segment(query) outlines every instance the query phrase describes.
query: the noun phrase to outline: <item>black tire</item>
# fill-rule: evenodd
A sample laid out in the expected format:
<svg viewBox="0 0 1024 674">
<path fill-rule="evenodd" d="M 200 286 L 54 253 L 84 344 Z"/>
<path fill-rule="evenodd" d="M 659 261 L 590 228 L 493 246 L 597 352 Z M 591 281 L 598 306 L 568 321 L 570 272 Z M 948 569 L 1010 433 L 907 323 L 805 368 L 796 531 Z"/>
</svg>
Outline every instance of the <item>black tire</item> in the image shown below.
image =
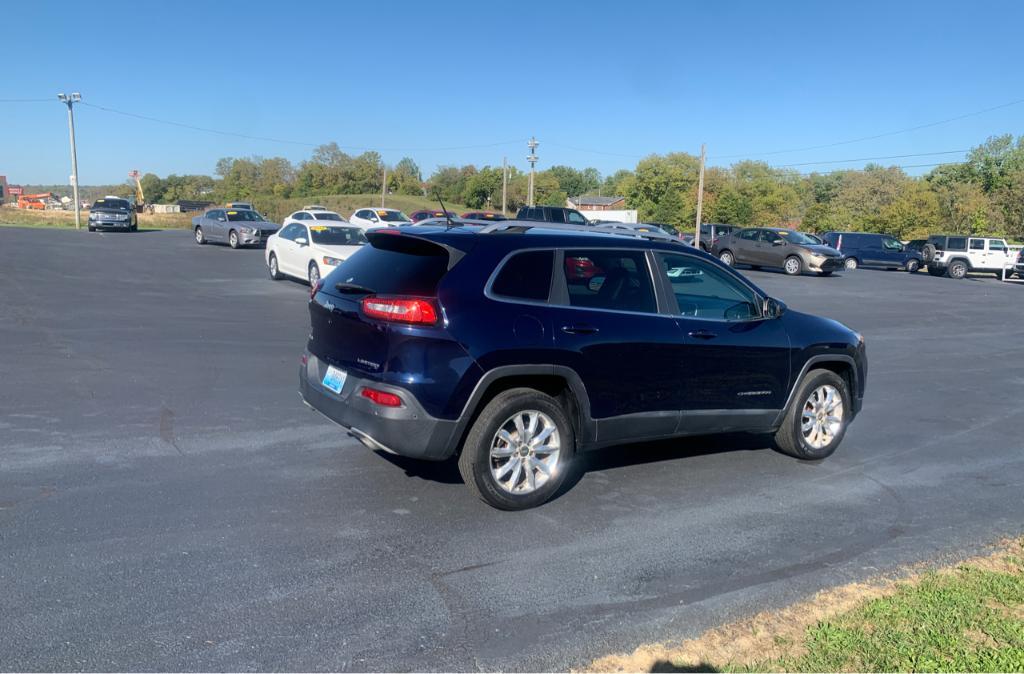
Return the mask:
<svg viewBox="0 0 1024 674">
<path fill-rule="evenodd" d="M 96 228 L 95 227 L 90 225 L 89 227 L 88 225 L 88 231 L 91 232 L 95 232 L 96 230 Z"/>
<path fill-rule="evenodd" d="M 934 245 L 930 243 L 925 243 L 921 249 L 921 254 L 923 262 L 926 265 L 933 260 L 935 255 L 936 249 Z"/>
<path fill-rule="evenodd" d="M 205 245 L 207 241 L 205 238 L 204 232 L 200 226 L 196 226 L 194 232 L 195 239 L 198 245 Z"/>
<path fill-rule="evenodd" d="M 846 379 L 829 370 L 815 369 L 808 372 L 799 385 L 783 421 L 774 438 L 776 447 L 779 451 L 803 460 L 821 460 L 831 455 L 842 441 L 849 423 L 852 411 L 851 396 Z M 820 447 L 815 447 L 806 439 L 802 430 L 802 414 L 813 392 L 823 386 L 831 386 L 839 392 L 843 411 L 838 431 L 832 434 L 830 442 Z"/>
<path fill-rule="evenodd" d="M 915 273 L 920 270 L 921 266 L 920 262 L 915 259 L 910 259 L 906 264 L 906 271 L 909 273 Z"/>
<path fill-rule="evenodd" d="M 731 250 L 726 249 L 721 251 L 718 255 L 720 261 L 727 266 L 731 267 L 735 266 L 735 257 Z"/>
<path fill-rule="evenodd" d="M 959 279 L 965 278 L 969 269 L 966 262 L 959 260 L 955 260 L 947 266 L 947 274 L 950 278 Z"/>
<path fill-rule="evenodd" d="M 853 257 L 849 257 L 844 260 L 844 269 L 847 271 L 852 271 L 857 269 L 859 265 L 857 258 Z"/>
<path fill-rule="evenodd" d="M 317 263 L 314 261 L 309 264 L 307 272 L 307 279 L 311 288 L 319 281 L 321 277 Z"/>
<path fill-rule="evenodd" d="M 573 427 L 563 407 L 555 398 L 530 388 L 516 388 L 499 393 L 484 408 L 474 422 L 466 438 L 458 462 L 459 470 L 469 490 L 493 507 L 504 510 L 520 510 L 539 506 L 555 495 L 569 474 L 574 464 L 575 435 Z M 499 471 L 504 464 L 498 463 L 495 467 L 491 454 L 491 447 L 500 429 L 517 415 L 529 411 L 541 412 L 553 422 L 558 434 L 559 451 L 552 474 L 530 493 L 516 494 L 502 486 L 492 472 L 492 466 Z M 518 486 L 526 486 L 526 475 L 523 474 Z"/>
<path fill-rule="evenodd" d="M 784 273 L 791 276 L 800 275 L 803 270 L 803 263 L 800 257 L 795 255 L 793 255 L 786 258 L 783 265 L 783 269 Z M 795 264 L 791 264 L 791 261 L 795 261 Z"/>
<path fill-rule="evenodd" d="M 271 253 L 268 260 L 268 271 L 271 279 L 276 281 L 282 279 L 283 277 L 279 270 L 278 261 L 275 253 Z"/>
<path fill-rule="evenodd" d="M 232 229 L 229 231 L 228 240 L 229 246 L 233 249 L 238 249 L 241 245 L 236 231 Z"/>
</svg>

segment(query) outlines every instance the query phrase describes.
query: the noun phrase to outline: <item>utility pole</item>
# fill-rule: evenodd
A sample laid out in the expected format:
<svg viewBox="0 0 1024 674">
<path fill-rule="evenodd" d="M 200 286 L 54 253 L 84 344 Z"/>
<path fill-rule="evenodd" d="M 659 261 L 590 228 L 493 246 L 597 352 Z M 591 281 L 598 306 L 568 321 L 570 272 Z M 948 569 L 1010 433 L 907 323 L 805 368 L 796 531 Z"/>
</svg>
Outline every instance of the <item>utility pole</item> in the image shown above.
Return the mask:
<svg viewBox="0 0 1024 674">
<path fill-rule="evenodd" d="M 383 167 L 383 179 L 382 183 L 381 204 L 381 208 L 385 208 L 385 197 L 387 189 L 387 169 L 385 164 Z"/>
<path fill-rule="evenodd" d="M 81 101 L 81 96 L 79 92 L 74 92 L 69 95 L 64 93 L 58 94 L 58 99 L 68 107 L 68 117 L 72 171 L 71 180 L 72 184 L 75 216 L 75 225 L 77 230 L 81 228 L 81 221 L 80 212 L 81 206 L 79 196 L 79 184 L 77 166 L 77 158 L 75 134 L 73 111 L 73 104 Z"/>
<path fill-rule="evenodd" d="M 706 146 L 702 143 L 701 150 L 698 188 L 694 246 L 700 248 L 701 225 L 704 184 L 704 180 L 706 153 Z M 710 240 L 708 245 L 710 249 Z"/>
<path fill-rule="evenodd" d="M 538 159 L 535 151 L 539 144 L 533 136 L 527 144 L 530 150 L 530 154 L 527 158 L 531 166 L 529 179 L 528 200 L 528 206 L 535 206 L 535 165 Z"/>
<path fill-rule="evenodd" d="M 507 157 L 503 157 L 502 182 L 502 214 L 507 216 L 507 184 L 508 180 Z"/>
</svg>

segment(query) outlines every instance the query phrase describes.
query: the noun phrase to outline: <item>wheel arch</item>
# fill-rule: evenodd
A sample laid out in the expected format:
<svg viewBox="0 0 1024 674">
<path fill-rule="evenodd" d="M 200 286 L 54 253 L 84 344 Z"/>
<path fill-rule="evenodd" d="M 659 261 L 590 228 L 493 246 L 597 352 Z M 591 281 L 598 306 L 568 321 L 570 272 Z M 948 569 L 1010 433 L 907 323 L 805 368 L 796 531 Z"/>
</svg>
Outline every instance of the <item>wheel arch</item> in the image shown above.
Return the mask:
<svg viewBox="0 0 1024 674">
<path fill-rule="evenodd" d="M 859 378 L 856 363 L 853 357 L 845 354 L 820 354 L 808 358 L 802 367 L 799 373 L 790 386 L 786 401 L 775 422 L 776 427 L 782 423 L 788 410 L 793 403 L 797 390 L 810 371 L 816 369 L 830 370 L 845 380 L 847 384 L 851 397 L 857 399 L 859 390 Z"/>
<path fill-rule="evenodd" d="M 589 397 L 580 376 L 572 368 L 544 364 L 532 365 L 500 366 L 486 372 L 477 384 L 464 406 L 453 435 L 457 442 L 457 452 L 461 452 L 466 436 L 479 414 L 493 398 L 502 392 L 515 388 L 528 388 L 535 389 L 562 401 L 566 408 L 566 413 L 573 425 L 576 442 L 576 449 L 580 449 L 593 441 L 596 436 L 595 427 L 591 417 Z"/>
</svg>

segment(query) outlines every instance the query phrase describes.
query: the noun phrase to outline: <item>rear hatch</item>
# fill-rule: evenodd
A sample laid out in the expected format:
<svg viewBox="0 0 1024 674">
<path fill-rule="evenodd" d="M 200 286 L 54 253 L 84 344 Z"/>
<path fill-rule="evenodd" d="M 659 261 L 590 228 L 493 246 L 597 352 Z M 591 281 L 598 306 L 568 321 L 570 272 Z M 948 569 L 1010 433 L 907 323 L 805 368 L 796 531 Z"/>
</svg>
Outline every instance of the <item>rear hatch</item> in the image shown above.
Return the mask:
<svg viewBox="0 0 1024 674">
<path fill-rule="evenodd" d="M 366 234 L 370 242 L 346 260 L 324 279 L 310 304 L 311 330 L 308 349 L 317 358 L 347 370 L 379 375 L 384 370 L 388 359 L 390 337 L 393 331 L 423 330 L 429 333 L 443 330 L 441 310 L 437 303 L 437 288 L 440 281 L 461 255 L 460 251 L 419 237 L 400 234 L 396 228 Z M 403 306 L 422 309 L 418 314 L 395 315 L 394 319 L 380 317 L 380 307 L 388 308 L 387 302 L 402 303 L 391 307 L 400 310 Z M 378 318 L 367 315 L 364 300 L 378 310 Z M 437 320 L 429 321 L 429 313 L 432 309 Z"/>
</svg>

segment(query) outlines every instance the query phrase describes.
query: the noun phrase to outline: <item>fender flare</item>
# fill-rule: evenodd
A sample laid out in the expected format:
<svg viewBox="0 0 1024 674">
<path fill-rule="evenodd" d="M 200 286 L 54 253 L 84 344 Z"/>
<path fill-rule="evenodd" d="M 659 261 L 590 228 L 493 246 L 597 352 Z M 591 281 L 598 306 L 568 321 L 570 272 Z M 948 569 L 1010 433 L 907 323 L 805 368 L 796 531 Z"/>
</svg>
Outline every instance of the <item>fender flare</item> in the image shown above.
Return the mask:
<svg viewBox="0 0 1024 674">
<path fill-rule="evenodd" d="M 576 371 L 566 366 L 546 364 L 521 364 L 501 366 L 486 371 L 477 383 L 466 402 L 456 424 L 454 437 L 461 441 L 468 429 L 469 424 L 479 410 L 480 403 L 487 390 L 492 384 L 505 378 L 535 375 L 560 377 L 564 379 L 573 395 L 579 408 L 579 422 L 577 446 L 581 447 L 593 441 L 596 436 L 596 426 L 591 416 L 589 396 L 582 380 Z"/>
<path fill-rule="evenodd" d="M 851 356 L 844 354 L 818 354 L 807 359 L 791 387 L 784 405 L 775 421 L 776 428 L 781 425 L 792 403 L 797 390 L 807 374 L 816 364 L 827 363 L 844 363 L 850 366 L 852 374 L 852 384 L 851 397 L 856 397 L 859 386 L 859 376 L 855 359 Z"/>
</svg>

